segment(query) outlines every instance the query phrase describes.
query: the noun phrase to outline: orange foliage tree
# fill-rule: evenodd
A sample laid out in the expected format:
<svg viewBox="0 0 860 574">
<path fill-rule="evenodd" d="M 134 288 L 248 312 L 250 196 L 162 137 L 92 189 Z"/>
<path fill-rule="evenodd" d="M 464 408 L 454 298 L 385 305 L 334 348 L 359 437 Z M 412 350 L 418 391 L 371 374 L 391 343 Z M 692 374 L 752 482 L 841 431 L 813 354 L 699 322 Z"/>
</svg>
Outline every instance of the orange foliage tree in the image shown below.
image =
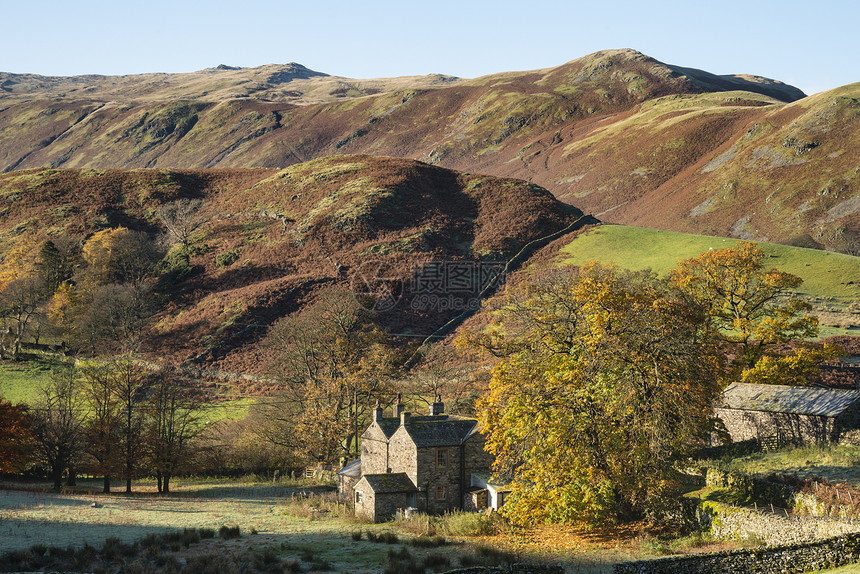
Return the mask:
<svg viewBox="0 0 860 574">
<path fill-rule="evenodd" d="M 511 493 L 502 511 L 519 523 L 583 521 L 593 523 L 663 511 L 676 500 L 681 482 L 675 467 L 676 460 L 700 442 L 712 428 L 711 405 L 719 391 L 724 360 L 707 336 L 707 318 L 698 308 L 664 290 L 655 278 L 645 273 L 633 274 L 592 263 L 574 271 L 564 271 L 508 289 L 494 316 L 499 325 L 472 337 L 470 341 L 503 358 L 493 370 L 489 394 L 478 403 L 481 430 L 487 435 L 487 448 L 496 457 L 495 472 L 512 480 Z"/>
<path fill-rule="evenodd" d="M 738 366 L 741 370 L 754 368 L 760 359 L 776 346 L 791 340 L 817 336 L 818 330 L 818 319 L 804 315 L 812 306 L 792 295 L 791 290 L 796 288 L 803 282 L 799 277 L 773 268 L 767 269 L 764 263 L 764 253 L 755 243 L 741 242 L 735 247 L 719 250 L 710 250 L 696 257 L 682 261 L 670 275 L 670 283 L 688 296 L 699 306 L 706 310 L 711 323 L 711 336 L 738 350 Z"/>
<path fill-rule="evenodd" d="M 32 437 L 30 429 L 31 422 L 27 407 L 21 404 L 15 405 L 7 401 L 0 399 L 0 473 L 7 473 L 19 471 L 28 461 L 29 454 L 32 449 Z"/>
</svg>

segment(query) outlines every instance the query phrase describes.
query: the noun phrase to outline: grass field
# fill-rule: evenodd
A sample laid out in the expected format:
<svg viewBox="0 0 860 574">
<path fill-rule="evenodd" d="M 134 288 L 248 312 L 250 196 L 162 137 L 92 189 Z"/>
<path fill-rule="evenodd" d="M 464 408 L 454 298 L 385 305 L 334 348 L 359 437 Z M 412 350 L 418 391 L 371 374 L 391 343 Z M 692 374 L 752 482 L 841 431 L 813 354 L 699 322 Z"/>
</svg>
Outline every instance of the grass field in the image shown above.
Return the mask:
<svg viewBox="0 0 860 574">
<path fill-rule="evenodd" d="M 9 362 L 0 364 L 0 397 L 15 404 L 20 403 L 33 405 L 40 399 L 40 387 L 49 382 L 52 370 L 58 367 L 60 363 L 42 359 L 15 363 Z M 237 420 L 246 416 L 250 406 L 255 402 L 255 398 L 246 397 L 244 398 L 235 398 L 213 402 L 204 409 L 203 418 L 210 423 L 218 422 L 224 420 Z"/>
<path fill-rule="evenodd" d="M 442 539 L 444 546 L 431 548 L 412 543 L 416 535 L 398 523 L 368 524 L 356 521 L 347 505 L 333 501 L 323 492 L 332 488 L 296 486 L 292 484 L 252 483 L 177 479 L 170 497 L 156 494 L 152 485 L 136 484 L 134 495 L 97 493 L 98 485 L 95 481 L 88 487 L 84 480 L 74 492 L 58 494 L 30 486 L 28 491 L 0 489 L 0 554 L 24 551 L 34 546 L 81 547 L 86 544 L 100 549 L 107 537 L 116 537 L 121 543 L 131 543 L 147 536 L 197 528 L 219 530 L 221 526 L 238 526 L 243 536 L 233 540 L 207 540 L 187 550 L 178 550 L 182 560 L 190 560 L 190 554 L 204 550 L 227 557 L 261 548 L 274 548 L 280 559 L 306 562 L 302 570 L 361 573 L 391 572 L 392 556 L 410 554 L 417 562 L 434 560 L 446 570 L 463 566 L 489 565 L 496 559 L 563 563 L 569 572 L 611 572 L 613 562 L 652 556 L 647 548 L 640 548 L 629 532 L 581 531 L 571 528 L 538 527 L 532 531 L 479 536 L 449 536 Z M 309 556 L 317 563 L 330 565 L 320 570 L 311 567 Z M 370 540 L 387 533 L 384 543 Z M 5 570 L 0 556 L 0 572 Z"/>
<path fill-rule="evenodd" d="M 32 404 L 39 398 L 39 388 L 50 380 L 51 370 L 54 366 L 49 363 L 41 361 L 36 361 L 25 363 L 10 363 L 0 364 L 0 397 L 13 403 L 21 403 Z"/>
<path fill-rule="evenodd" d="M 774 268 L 800 276 L 804 280 L 798 292 L 813 304 L 822 324 L 822 336 L 837 334 L 860 335 L 860 258 L 831 252 L 760 242 L 769 262 Z M 707 250 L 728 248 L 737 244 L 738 240 L 616 225 L 602 225 L 579 237 L 561 249 L 560 264 L 579 265 L 594 260 L 633 270 L 651 269 L 663 277 L 681 260 L 694 257 Z M 826 326 L 831 323 L 842 326 Z"/>
</svg>

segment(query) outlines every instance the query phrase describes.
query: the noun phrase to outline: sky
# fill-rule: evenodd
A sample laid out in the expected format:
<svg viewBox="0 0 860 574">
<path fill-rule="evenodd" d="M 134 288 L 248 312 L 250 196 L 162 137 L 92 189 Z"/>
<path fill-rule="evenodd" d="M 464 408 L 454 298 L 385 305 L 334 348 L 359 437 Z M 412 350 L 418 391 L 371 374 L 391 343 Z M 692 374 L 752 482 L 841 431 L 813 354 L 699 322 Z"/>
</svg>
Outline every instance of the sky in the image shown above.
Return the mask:
<svg viewBox="0 0 860 574">
<path fill-rule="evenodd" d="M 792 84 L 809 94 L 860 81 L 857 34 L 860 11 L 859 0 L 776 1 L 622 0 L 517 0 L 350 1 L 302 2 L 266 0 L 222 1 L 168 0 L 0 0 L 0 14 L 5 25 L 0 36 L 0 71 L 64 76 L 86 74 L 118 75 L 157 72 L 190 72 L 223 64 L 246 67 L 275 63 L 297 62 L 319 72 L 356 79 L 437 73 L 469 78 L 495 73 L 552 67 L 602 49 L 632 48 L 665 63 L 706 70 L 715 74 L 752 73 Z"/>
</svg>

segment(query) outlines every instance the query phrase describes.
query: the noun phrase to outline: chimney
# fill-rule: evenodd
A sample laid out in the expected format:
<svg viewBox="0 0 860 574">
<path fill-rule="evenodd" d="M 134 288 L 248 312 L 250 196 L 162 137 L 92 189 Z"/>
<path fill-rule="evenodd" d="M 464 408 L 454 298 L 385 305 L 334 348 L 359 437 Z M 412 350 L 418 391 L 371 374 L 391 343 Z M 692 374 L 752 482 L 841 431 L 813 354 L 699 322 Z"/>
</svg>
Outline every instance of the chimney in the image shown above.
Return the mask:
<svg viewBox="0 0 860 574">
<path fill-rule="evenodd" d="M 401 418 L 401 414 L 403 413 L 403 406 L 401 402 L 401 393 L 398 393 L 395 405 L 393 407 L 393 414 L 394 418 Z"/>
<path fill-rule="evenodd" d="M 400 414 L 401 427 L 408 423 L 412 413 L 403 411 Z"/>
<path fill-rule="evenodd" d="M 381 421 L 383 417 L 383 410 L 379 404 L 378 401 L 373 411 L 373 421 L 377 423 Z"/>
<path fill-rule="evenodd" d="M 441 400 L 441 396 L 437 394 L 435 402 L 430 405 L 429 410 L 429 415 L 432 416 L 442 415 L 444 412 L 444 404 Z"/>
</svg>

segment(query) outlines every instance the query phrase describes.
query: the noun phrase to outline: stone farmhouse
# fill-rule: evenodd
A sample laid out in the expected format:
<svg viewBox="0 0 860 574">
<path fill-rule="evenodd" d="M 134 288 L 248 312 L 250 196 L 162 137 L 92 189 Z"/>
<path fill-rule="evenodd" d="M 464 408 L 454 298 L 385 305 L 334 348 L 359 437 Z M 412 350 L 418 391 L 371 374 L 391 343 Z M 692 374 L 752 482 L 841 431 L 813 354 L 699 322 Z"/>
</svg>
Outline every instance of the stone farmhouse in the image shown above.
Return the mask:
<svg viewBox="0 0 860 574">
<path fill-rule="evenodd" d="M 808 444 L 835 441 L 846 431 L 860 428 L 860 391 L 761 384 L 734 383 L 725 389 L 715 409 L 715 414 L 721 419 L 733 442 L 737 442 L 754 439 L 770 447 L 792 444 Z"/>
<path fill-rule="evenodd" d="M 353 500 L 356 515 L 375 522 L 391 519 L 399 510 L 412 509 L 435 514 L 456 509 L 480 509 L 491 506 L 497 509 L 504 499 L 504 486 L 490 481 L 492 457 L 484 449 L 485 438 L 477 429 L 477 420 L 445 415 L 443 403 L 438 398 L 430 407 L 428 416 L 418 416 L 404 411 L 399 401 L 395 406 L 392 418 L 384 417 L 381 407 L 375 408 L 372 423 L 361 436 L 361 458 L 347 465 L 338 473 L 339 491 Z"/>
</svg>

